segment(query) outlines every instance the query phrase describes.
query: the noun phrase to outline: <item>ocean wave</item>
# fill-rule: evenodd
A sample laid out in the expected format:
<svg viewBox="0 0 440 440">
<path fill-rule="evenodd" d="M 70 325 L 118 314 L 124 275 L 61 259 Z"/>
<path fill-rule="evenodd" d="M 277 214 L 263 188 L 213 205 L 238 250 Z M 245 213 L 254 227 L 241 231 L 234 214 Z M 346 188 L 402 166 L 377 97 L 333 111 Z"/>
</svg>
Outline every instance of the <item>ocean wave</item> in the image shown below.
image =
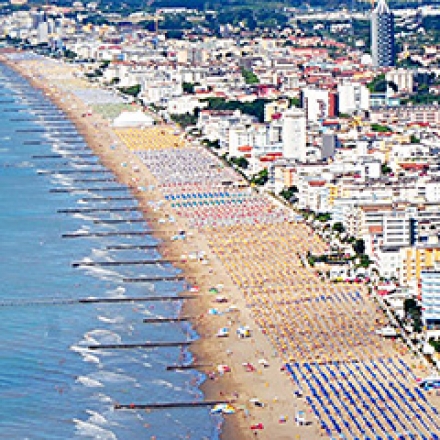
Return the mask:
<svg viewBox="0 0 440 440">
<path fill-rule="evenodd" d="M 176 386 L 172 383 L 164 380 L 162 379 L 155 379 L 150 382 L 153 384 L 165 387 L 169 389 L 172 389 L 176 391 L 180 391 L 183 389 L 180 387 Z"/>
<path fill-rule="evenodd" d="M 111 397 L 103 393 L 97 393 L 95 394 L 99 401 L 103 403 L 108 403 L 113 404 L 114 401 L 113 400 Z"/>
<path fill-rule="evenodd" d="M 100 371 L 96 373 L 93 373 L 91 376 L 95 379 L 93 380 L 99 381 L 105 383 L 124 383 L 128 382 L 135 383 L 137 382 L 135 378 L 132 377 L 125 374 L 112 372 L 110 371 Z"/>
<path fill-rule="evenodd" d="M 74 423 L 75 422 L 77 434 L 80 436 L 89 437 L 94 439 L 105 440 L 117 440 L 116 435 L 112 431 L 108 430 L 89 422 L 85 422 L 78 419 L 73 419 Z"/>
<path fill-rule="evenodd" d="M 92 423 L 96 425 L 101 425 L 99 426 L 107 425 L 110 423 L 103 415 L 95 411 L 89 409 L 85 411 L 90 415 L 88 422 Z"/>
<path fill-rule="evenodd" d="M 93 276 L 95 276 L 103 280 L 114 281 L 122 279 L 122 275 L 116 271 L 97 266 L 95 266 L 89 267 L 85 266 L 83 267 L 82 267 L 86 272 L 87 273 Z"/>
<path fill-rule="evenodd" d="M 100 360 L 97 356 L 86 353 L 81 353 L 82 357 L 83 355 L 83 360 L 86 362 L 98 364 L 100 364 Z"/>
<path fill-rule="evenodd" d="M 116 343 L 121 343 L 121 337 L 117 334 L 109 330 L 101 329 L 96 329 L 86 333 L 84 336 L 87 341 L 93 341 L 93 343 L 109 344 Z"/>
<path fill-rule="evenodd" d="M 123 316 L 117 316 L 113 318 L 108 317 L 104 316 L 98 316 L 98 320 L 105 323 L 116 324 L 120 324 L 124 322 L 125 320 Z"/>
<path fill-rule="evenodd" d="M 110 254 L 108 250 L 106 250 L 99 248 L 93 248 L 91 251 L 92 256 L 95 258 L 109 260 Z"/>
<path fill-rule="evenodd" d="M 78 376 L 75 382 L 79 383 L 87 387 L 93 388 L 96 387 L 104 387 L 104 385 L 99 381 L 95 379 L 93 379 L 87 376 Z"/>
<path fill-rule="evenodd" d="M 55 182 L 62 185 L 69 186 L 67 185 L 72 185 L 72 178 L 66 175 L 58 174 L 52 174 L 54 175 L 50 175 L 51 181 Z"/>
<path fill-rule="evenodd" d="M 92 217 L 88 215 L 80 213 L 76 213 L 72 214 L 72 217 L 78 219 L 84 220 L 86 221 L 90 221 Z"/>
<path fill-rule="evenodd" d="M 126 288 L 122 286 L 119 286 L 114 289 L 107 290 L 106 293 L 112 296 L 118 297 L 117 296 L 123 297 L 124 295 L 125 297 Z"/>
</svg>

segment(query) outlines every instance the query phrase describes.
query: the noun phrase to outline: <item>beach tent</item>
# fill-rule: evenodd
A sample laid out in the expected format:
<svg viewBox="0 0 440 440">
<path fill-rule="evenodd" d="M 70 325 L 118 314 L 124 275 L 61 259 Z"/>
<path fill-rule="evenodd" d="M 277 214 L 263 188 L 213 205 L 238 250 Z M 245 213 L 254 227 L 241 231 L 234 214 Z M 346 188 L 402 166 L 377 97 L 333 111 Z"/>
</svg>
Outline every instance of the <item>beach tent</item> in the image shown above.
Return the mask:
<svg viewBox="0 0 440 440">
<path fill-rule="evenodd" d="M 230 328 L 224 327 L 220 329 L 219 329 L 217 333 L 217 337 L 228 337 L 229 335 L 229 329 Z"/>
<path fill-rule="evenodd" d="M 114 119 L 113 124 L 114 127 L 133 127 L 150 126 L 154 126 L 154 119 L 150 116 L 146 114 L 141 111 L 133 112 L 123 111 L 119 116 Z"/>
<path fill-rule="evenodd" d="M 237 335 L 241 338 L 247 338 L 251 337 L 251 331 L 249 327 L 247 326 L 241 326 L 243 327 L 239 327 L 236 332 L 237 332 Z"/>
</svg>

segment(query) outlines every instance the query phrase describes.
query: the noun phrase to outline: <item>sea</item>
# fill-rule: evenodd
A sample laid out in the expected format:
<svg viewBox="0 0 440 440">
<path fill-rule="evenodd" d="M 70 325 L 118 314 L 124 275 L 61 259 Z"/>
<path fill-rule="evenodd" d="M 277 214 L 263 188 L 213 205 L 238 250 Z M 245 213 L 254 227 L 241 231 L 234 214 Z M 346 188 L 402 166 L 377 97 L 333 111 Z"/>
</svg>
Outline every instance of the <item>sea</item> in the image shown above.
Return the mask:
<svg viewBox="0 0 440 440">
<path fill-rule="evenodd" d="M 180 272 L 167 263 L 113 266 L 110 262 L 160 259 L 154 236 L 135 234 L 149 228 L 136 208 L 137 203 L 126 187 L 113 180 L 114 176 L 100 164 L 70 121 L 38 90 L 8 67 L 0 64 L 0 439 L 59 439 L 82 438 L 105 439 L 219 439 L 222 420 L 205 407 L 198 407 L 152 410 L 114 409 L 117 404 L 139 404 L 200 401 L 204 397 L 199 387 L 206 377 L 195 370 L 167 370 L 166 366 L 191 362 L 191 353 L 181 347 L 95 349 L 100 345 L 134 344 L 159 341 L 184 341 L 196 339 L 197 335 L 188 323 L 144 323 L 144 318 L 177 317 L 182 306 L 181 301 L 159 301 L 107 302 L 102 300 L 147 297 L 176 296 L 188 287 L 183 280 L 128 282 L 129 278 L 171 276 Z M 94 266 L 80 263 L 108 263 Z M 128 219 L 138 220 L 129 224 Z"/>
</svg>

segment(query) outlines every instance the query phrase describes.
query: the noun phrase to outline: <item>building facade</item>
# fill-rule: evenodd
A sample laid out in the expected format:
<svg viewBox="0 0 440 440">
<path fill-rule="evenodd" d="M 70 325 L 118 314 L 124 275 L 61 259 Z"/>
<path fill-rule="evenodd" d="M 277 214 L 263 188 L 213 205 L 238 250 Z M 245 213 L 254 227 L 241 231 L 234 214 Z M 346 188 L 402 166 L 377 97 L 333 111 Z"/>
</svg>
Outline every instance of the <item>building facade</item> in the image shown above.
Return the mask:
<svg viewBox="0 0 440 440">
<path fill-rule="evenodd" d="M 394 29 L 394 17 L 385 0 L 379 0 L 377 6 L 373 11 L 371 17 L 371 29 L 372 51 L 373 66 L 378 67 L 386 67 L 395 65 L 395 52 Z"/>
<path fill-rule="evenodd" d="M 440 271 L 437 269 L 432 270 L 422 271 L 421 276 L 421 295 L 422 317 L 423 322 L 427 330 L 440 330 Z"/>
</svg>

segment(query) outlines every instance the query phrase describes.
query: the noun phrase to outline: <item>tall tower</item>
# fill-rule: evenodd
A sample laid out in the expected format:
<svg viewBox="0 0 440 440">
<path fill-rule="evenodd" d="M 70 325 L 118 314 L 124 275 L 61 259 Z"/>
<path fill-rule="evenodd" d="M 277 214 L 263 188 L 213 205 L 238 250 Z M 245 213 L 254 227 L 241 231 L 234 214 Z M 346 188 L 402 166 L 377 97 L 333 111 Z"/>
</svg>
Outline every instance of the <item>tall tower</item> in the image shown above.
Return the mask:
<svg viewBox="0 0 440 440">
<path fill-rule="evenodd" d="M 379 0 L 379 1 L 376 7 L 372 12 L 371 19 L 371 27 L 372 53 L 373 65 L 376 67 L 380 67 L 395 66 L 395 52 L 394 29 L 394 17 L 385 0 Z"/>
<path fill-rule="evenodd" d="M 305 163 L 306 159 L 306 118 L 305 111 L 302 109 L 293 108 L 286 110 L 283 114 L 282 134 L 283 150 L 283 156 L 288 159 L 295 159 Z"/>
</svg>

